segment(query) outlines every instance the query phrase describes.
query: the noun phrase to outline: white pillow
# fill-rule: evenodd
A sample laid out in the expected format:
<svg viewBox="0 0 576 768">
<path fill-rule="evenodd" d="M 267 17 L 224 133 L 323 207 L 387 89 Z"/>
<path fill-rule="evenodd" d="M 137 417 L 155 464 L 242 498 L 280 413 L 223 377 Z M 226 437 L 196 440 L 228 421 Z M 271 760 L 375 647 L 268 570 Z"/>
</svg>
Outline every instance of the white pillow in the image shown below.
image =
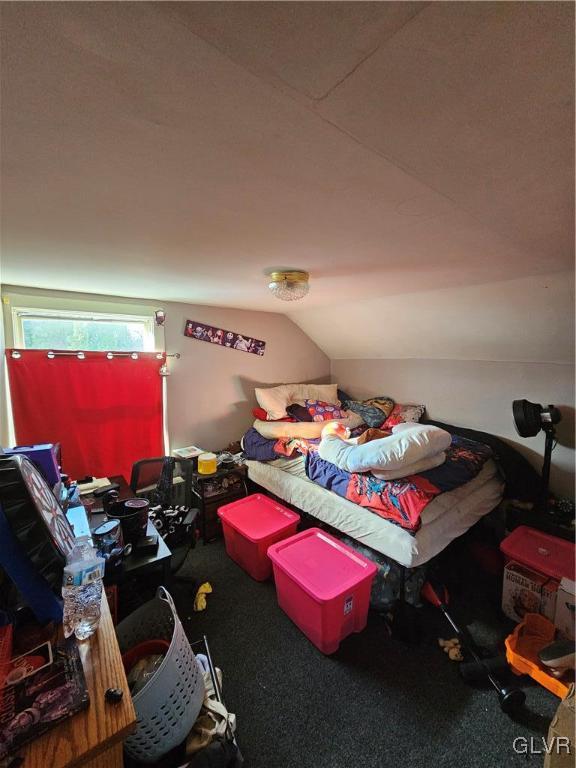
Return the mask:
<svg viewBox="0 0 576 768">
<path fill-rule="evenodd" d="M 440 452 L 438 454 L 424 458 L 410 465 L 406 465 L 399 469 L 389 470 L 375 470 L 371 473 L 376 477 L 385 481 L 389 481 L 409 476 L 433 469 L 443 464 L 446 459 L 446 452 Z"/>
<path fill-rule="evenodd" d="M 437 427 L 413 423 L 409 429 L 403 428 L 390 436 L 365 443 L 361 445 L 353 445 L 335 436 L 324 437 L 319 446 L 319 454 L 322 459 L 329 461 L 347 472 L 369 472 L 381 470 L 393 470 L 400 469 L 446 450 L 451 445 L 451 434 Z"/>
<path fill-rule="evenodd" d="M 340 405 L 337 395 L 337 384 L 306 384 L 292 383 L 269 388 L 255 388 L 255 395 L 259 406 L 267 411 L 270 420 L 277 420 L 287 416 L 286 408 L 288 404 L 297 403 L 303 404 L 306 399 L 320 400 L 331 404 Z"/>
</svg>

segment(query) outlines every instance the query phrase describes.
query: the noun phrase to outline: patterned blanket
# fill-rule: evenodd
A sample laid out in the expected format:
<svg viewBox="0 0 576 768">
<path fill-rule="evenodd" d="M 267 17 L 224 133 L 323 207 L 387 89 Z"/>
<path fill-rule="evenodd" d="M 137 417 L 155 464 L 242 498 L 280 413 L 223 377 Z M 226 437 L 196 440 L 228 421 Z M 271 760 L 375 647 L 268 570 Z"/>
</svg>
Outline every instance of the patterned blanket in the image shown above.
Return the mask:
<svg viewBox="0 0 576 768">
<path fill-rule="evenodd" d="M 448 449 L 445 463 L 434 469 L 393 481 L 380 480 L 369 473 L 349 473 L 320 458 L 317 452 L 308 450 L 306 457 L 306 475 L 314 482 L 402 527 L 412 533 L 416 533 L 421 524 L 421 514 L 430 501 L 441 493 L 452 490 L 474 478 L 492 455 L 492 449 L 485 445 L 462 437 L 453 436 L 451 445 Z"/>
</svg>

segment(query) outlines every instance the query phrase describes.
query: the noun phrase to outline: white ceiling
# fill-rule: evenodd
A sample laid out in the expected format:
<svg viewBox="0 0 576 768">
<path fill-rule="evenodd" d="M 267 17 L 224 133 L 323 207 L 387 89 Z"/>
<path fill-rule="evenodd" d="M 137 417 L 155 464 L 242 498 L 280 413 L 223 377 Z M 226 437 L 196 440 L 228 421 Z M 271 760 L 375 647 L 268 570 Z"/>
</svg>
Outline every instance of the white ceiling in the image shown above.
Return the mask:
<svg viewBox="0 0 576 768">
<path fill-rule="evenodd" d="M 3 3 L 2 98 L 2 281 L 13 284 L 296 313 L 296 320 L 317 308 L 399 294 L 473 286 L 573 269 L 573 3 L 542 2 L 128 3 Z M 296 306 L 268 297 L 263 274 L 272 266 L 304 268 L 312 273 L 311 293 Z"/>
</svg>

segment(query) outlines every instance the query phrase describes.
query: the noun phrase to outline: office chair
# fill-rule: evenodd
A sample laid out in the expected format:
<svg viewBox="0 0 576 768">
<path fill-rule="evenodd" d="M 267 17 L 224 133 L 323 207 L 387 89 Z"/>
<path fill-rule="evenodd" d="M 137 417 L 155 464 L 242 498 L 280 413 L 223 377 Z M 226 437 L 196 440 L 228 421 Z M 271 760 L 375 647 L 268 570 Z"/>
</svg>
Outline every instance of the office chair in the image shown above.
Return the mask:
<svg viewBox="0 0 576 768">
<path fill-rule="evenodd" d="M 195 521 L 199 510 L 185 505 L 175 505 L 173 501 L 174 472 L 177 460 L 171 457 L 156 457 L 135 462 L 132 468 L 130 486 L 134 493 L 143 495 L 150 500 L 150 519 L 172 552 L 171 571 L 175 575 L 184 563 L 189 552 L 195 544 Z"/>
</svg>

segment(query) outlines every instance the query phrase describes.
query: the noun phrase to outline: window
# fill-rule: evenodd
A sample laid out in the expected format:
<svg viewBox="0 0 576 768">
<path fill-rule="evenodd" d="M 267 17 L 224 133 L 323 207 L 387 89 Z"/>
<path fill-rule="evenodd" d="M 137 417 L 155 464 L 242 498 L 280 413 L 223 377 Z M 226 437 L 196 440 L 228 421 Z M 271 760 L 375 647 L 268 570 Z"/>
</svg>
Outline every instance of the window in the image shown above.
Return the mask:
<svg viewBox="0 0 576 768">
<path fill-rule="evenodd" d="M 155 351 L 154 331 L 154 323 L 152 317 L 69 311 L 40 310 L 15 308 L 13 312 L 14 343 L 17 347 L 29 349 L 51 349 L 97 351 Z"/>
</svg>

